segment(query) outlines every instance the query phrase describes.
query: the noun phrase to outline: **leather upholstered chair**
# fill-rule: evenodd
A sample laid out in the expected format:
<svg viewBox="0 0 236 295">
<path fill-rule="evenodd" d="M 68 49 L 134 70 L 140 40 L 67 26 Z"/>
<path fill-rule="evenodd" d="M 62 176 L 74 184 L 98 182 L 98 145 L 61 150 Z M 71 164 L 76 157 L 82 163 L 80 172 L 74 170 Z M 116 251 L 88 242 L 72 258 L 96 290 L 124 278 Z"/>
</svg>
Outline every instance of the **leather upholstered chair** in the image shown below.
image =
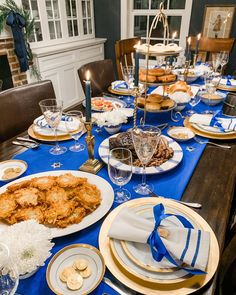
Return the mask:
<svg viewBox="0 0 236 295">
<path fill-rule="evenodd" d="M 139 36 L 134 38 L 124 39 L 116 41 L 115 47 L 116 59 L 116 63 L 118 78 L 120 80 L 124 80 L 122 72 L 122 66 L 132 66 L 133 64 L 133 55 L 135 51 L 134 47 L 140 40 Z"/>
<path fill-rule="evenodd" d="M 90 75 L 91 87 L 92 95 L 93 97 L 101 95 L 102 93 L 107 91 L 108 88 L 115 79 L 114 69 L 112 60 L 110 59 L 104 59 L 106 60 L 102 60 L 89 63 L 82 66 L 78 69 L 78 73 L 84 92 L 85 90 L 85 85 L 84 80 L 86 80 L 86 74 L 89 69 Z"/>
<path fill-rule="evenodd" d="M 17 135 L 22 132 L 28 129 L 28 128 L 32 123 L 34 119 L 42 114 L 39 106 L 39 102 L 44 99 L 51 98 L 55 98 L 55 95 L 53 87 L 52 82 L 47 80 L 25 85 L 13 88 L 0 92 L 0 142 L 2 142 Z"/>
</svg>

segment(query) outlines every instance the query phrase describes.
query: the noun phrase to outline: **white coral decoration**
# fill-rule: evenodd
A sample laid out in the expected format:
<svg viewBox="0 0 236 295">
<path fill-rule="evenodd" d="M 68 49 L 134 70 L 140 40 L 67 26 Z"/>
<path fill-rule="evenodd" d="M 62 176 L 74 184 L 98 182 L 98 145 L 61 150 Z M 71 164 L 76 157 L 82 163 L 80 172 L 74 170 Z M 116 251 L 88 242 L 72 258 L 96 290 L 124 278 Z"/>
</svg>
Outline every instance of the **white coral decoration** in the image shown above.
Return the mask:
<svg viewBox="0 0 236 295">
<path fill-rule="evenodd" d="M 128 118 L 127 117 L 122 111 L 118 110 L 113 110 L 113 111 L 101 113 L 100 114 L 96 116 L 97 122 L 96 120 L 97 125 L 101 127 L 104 126 L 117 126 L 123 123 L 127 123 Z"/>
<path fill-rule="evenodd" d="M 39 266 L 43 266 L 47 258 L 51 256 L 50 251 L 54 245 L 54 243 L 51 243 L 51 232 L 48 228 L 43 225 L 39 224 L 33 220 L 28 220 L 13 225 L 9 227 L 1 233 L 0 237 L 0 241 L 7 245 L 9 249 L 10 256 L 11 260 L 16 266 L 18 270 L 19 275 L 23 275 L 27 273 L 31 273 L 33 271 Z M 5 268 L 8 269 L 8 265 L 5 265 Z"/>
</svg>

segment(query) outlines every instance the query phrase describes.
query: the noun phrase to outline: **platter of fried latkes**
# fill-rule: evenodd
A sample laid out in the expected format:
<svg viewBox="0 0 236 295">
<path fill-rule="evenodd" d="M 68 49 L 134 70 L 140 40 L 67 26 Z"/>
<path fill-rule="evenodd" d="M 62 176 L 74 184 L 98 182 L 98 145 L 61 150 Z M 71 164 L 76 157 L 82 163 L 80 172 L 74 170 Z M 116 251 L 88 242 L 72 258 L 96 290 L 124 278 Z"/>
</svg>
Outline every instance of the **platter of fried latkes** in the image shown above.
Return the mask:
<svg viewBox="0 0 236 295">
<path fill-rule="evenodd" d="M 14 181 L 5 185 L 0 188 L 0 231 L 12 224 L 30 219 L 34 219 L 43 224 L 51 229 L 51 233 L 53 238 L 67 235 L 81 230 L 93 224 L 105 215 L 109 210 L 113 204 L 114 196 L 113 190 L 109 183 L 101 177 L 88 173 L 71 170 L 63 170 L 59 171 L 51 171 L 30 175 Z"/>
<path fill-rule="evenodd" d="M 141 96 L 137 98 L 137 108 L 141 110 L 147 109 L 145 110 L 148 112 L 157 113 L 168 112 L 172 110 L 176 107 L 176 102 L 168 97 L 157 94 L 149 94 L 145 99 L 145 96 Z M 146 98 L 146 103 L 145 101 Z"/>
</svg>

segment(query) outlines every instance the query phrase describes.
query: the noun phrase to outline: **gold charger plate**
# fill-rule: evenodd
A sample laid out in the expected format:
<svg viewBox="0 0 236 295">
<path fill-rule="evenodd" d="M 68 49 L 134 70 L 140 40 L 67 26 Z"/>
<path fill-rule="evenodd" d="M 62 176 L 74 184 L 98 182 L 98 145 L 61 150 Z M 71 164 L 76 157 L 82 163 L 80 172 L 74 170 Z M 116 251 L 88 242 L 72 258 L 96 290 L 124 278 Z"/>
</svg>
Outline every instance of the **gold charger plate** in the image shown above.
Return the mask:
<svg viewBox="0 0 236 295">
<path fill-rule="evenodd" d="M 219 90 L 230 91 L 234 91 L 232 92 L 236 91 L 236 86 L 233 86 L 221 85 L 222 84 L 218 85 L 217 89 L 218 88 Z"/>
<path fill-rule="evenodd" d="M 201 131 L 193 127 L 193 125 L 189 122 L 189 118 L 186 118 L 184 121 L 184 126 L 188 128 L 194 132 L 194 133 L 203 137 L 208 138 L 222 140 L 227 140 L 236 139 L 236 132 L 232 134 L 224 134 L 218 133 L 220 134 L 214 134 L 210 132 L 205 131 Z"/>
<path fill-rule="evenodd" d="M 125 285 L 134 290 L 143 294 L 151 295 L 164 294 L 171 294 L 175 295 L 182 294 L 189 294 L 201 288 L 208 283 L 215 273 L 219 262 L 219 248 L 217 240 L 214 233 L 208 223 L 198 214 L 191 209 L 183 205 L 171 200 L 163 198 L 149 197 L 151 198 L 143 198 L 132 200 L 121 205 L 115 209 L 107 216 L 102 225 L 99 236 L 99 246 L 101 253 L 104 257 L 105 263 L 108 268 L 115 277 Z M 109 246 L 109 241 L 108 232 L 111 224 L 121 209 L 125 207 L 131 207 L 135 205 L 151 204 L 156 205 L 159 203 L 180 211 L 185 215 L 189 215 L 199 226 L 210 233 L 210 248 L 209 257 L 206 275 L 196 275 L 188 278 L 182 282 L 167 284 L 155 283 L 144 281 L 132 275 L 125 269 L 120 266 L 116 261 Z"/>
<path fill-rule="evenodd" d="M 108 89 L 109 92 L 113 94 L 119 95 L 126 96 L 132 95 L 132 91 L 121 91 L 113 89 L 112 90 L 112 86 L 109 86 Z"/>
<path fill-rule="evenodd" d="M 33 129 L 33 123 L 28 129 L 28 134 L 31 138 L 42 141 L 53 142 L 55 141 L 55 137 L 53 136 L 44 136 L 35 132 Z M 70 138 L 72 137 L 68 134 L 64 135 L 59 135 L 58 137 L 58 141 L 64 141 L 72 139 Z M 83 134 L 87 131 L 85 130 L 83 130 L 85 131 L 81 134 Z"/>
</svg>

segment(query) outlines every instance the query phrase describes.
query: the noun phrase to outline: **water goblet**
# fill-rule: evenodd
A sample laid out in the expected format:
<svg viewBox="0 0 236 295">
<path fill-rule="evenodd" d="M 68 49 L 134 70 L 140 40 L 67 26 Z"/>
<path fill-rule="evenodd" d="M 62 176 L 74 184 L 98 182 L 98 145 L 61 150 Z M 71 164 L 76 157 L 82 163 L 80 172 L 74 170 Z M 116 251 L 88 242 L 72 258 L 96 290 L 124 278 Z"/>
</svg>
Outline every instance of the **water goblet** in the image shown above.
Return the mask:
<svg viewBox="0 0 236 295">
<path fill-rule="evenodd" d="M 224 67 L 228 62 L 229 58 L 229 52 L 225 51 L 221 51 L 219 55 L 220 62 L 221 68 L 221 75 L 222 75 Z"/>
<path fill-rule="evenodd" d="M 133 66 L 126 66 L 122 68 L 123 75 L 124 79 L 128 86 L 128 90 L 130 93 L 130 90 L 134 80 L 135 67 Z M 126 101 L 129 107 L 132 104 L 133 100 L 132 101 L 132 97 L 130 94 L 126 99 Z"/>
<path fill-rule="evenodd" d="M 154 188 L 152 184 L 151 183 L 147 184 L 146 179 L 146 166 L 149 162 L 153 156 L 157 148 L 158 143 L 159 144 L 161 132 L 160 129 L 155 126 L 147 125 L 140 125 L 138 126 L 133 128 L 132 131 L 132 137 L 135 150 L 136 153 L 141 163 L 143 168 L 142 173 L 142 183 L 135 186 L 134 187 L 135 192 L 142 195 L 149 195 L 153 192 Z"/>
<path fill-rule="evenodd" d="M 217 70 L 221 64 L 221 58 L 220 53 L 212 53 L 212 67 L 214 72 L 217 72 Z"/>
<path fill-rule="evenodd" d="M 0 243 L 0 294 L 3 295 L 11 295 L 15 294 L 16 295 L 16 291 L 18 286 L 19 280 L 19 276 L 16 265 L 15 266 L 10 256 L 9 250 L 7 246 L 3 243 Z"/>
<path fill-rule="evenodd" d="M 115 190 L 115 202 L 120 203 L 122 203 L 130 199 L 131 196 L 129 191 L 121 187 L 123 186 L 129 182 L 132 176 L 132 154 L 130 150 L 125 148 L 115 148 L 110 151 L 108 159 L 108 173 L 111 181 L 115 184 L 119 186 L 119 188 Z"/>
<path fill-rule="evenodd" d="M 186 115 L 190 116 L 196 113 L 193 109 L 200 101 L 201 100 L 199 95 L 197 93 L 193 98 L 192 96 L 190 102 L 189 100 L 190 110 L 186 111 Z"/>
<path fill-rule="evenodd" d="M 210 107 L 211 103 L 211 97 L 216 91 L 221 79 L 221 75 L 218 73 L 211 73 L 205 77 L 205 87 L 207 92 L 208 100 L 208 104 Z M 206 114 L 214 114 L 214 112 L 210 110 L 207 110 L 203 112 Z"/>
<path fill-rule="evenodd" d="M 46 99 L 39 102 L 39 105 L 43 114 L 45 119 L 50 127 L 53 129 L 55 138 L 55 147 L 51 148 L 49 152 L 54 155 L 59 155 L 64 153 L 67 151 L 67 147 L 59 146 L 58 142 L 57 131 L 58 126 L 61 120 L 62 114 L 63 102 L 59 100 L 53 99 Z"/>
<path fill-rule="evenodd" d="M 84 150 L 85 148 L 85 146 L 84 145 L 79 143 L 79 141 L 78 141 L 82 134 L 83 130 L 83 125 L 81 121 L 83 117 L 83 116 L 82 112 L 75 110 L 74 110 L 64 113 L 65 119 L 65 123 L 68 133 L 73 140 L 74 138 L 74 145 L 70 146 L 69 149 L 70 151 L 75 152 L 79 152 Z"/>
</svg>

